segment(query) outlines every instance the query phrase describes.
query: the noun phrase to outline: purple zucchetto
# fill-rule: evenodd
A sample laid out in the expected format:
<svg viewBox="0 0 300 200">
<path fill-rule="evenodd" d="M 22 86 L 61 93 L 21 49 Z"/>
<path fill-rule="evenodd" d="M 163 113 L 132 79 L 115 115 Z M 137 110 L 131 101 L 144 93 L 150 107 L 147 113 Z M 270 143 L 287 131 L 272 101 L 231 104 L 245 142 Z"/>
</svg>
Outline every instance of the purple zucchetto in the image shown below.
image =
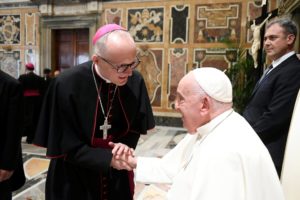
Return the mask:
<svg viewBox="0 0 300 200">
<path fill-rule="evenodd" d="M 99 39 L 106 34 L 112 32 L 116 30 L 122 30 L 126 31 L 127 30 L 123 27 L 119 25 L 115 24 L 107 24 L 103 26 L 98 29 L 94 36 L 92 41 L 93 45 L 95 45 L 98 39 Z"/>
</svg>

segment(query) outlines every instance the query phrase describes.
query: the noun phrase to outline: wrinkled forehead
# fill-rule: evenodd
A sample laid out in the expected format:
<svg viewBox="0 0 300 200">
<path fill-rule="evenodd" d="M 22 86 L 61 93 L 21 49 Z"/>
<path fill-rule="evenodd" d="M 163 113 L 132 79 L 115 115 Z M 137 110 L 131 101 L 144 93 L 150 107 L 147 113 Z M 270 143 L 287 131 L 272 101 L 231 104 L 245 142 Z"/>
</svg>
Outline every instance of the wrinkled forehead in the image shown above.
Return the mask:
<svg viewBox="0 0 300 200">
<path fill-rule="evenodd" d="M 193 92 L 194 92 L 199 89 L 199 85 L 197 83 L 195 78 L 190 71 L 189 73 L 180 80 L 177 88 L 177 92 L 181 92 L 179 93 L 182 94 L 188 95 Z"/>
</svg>

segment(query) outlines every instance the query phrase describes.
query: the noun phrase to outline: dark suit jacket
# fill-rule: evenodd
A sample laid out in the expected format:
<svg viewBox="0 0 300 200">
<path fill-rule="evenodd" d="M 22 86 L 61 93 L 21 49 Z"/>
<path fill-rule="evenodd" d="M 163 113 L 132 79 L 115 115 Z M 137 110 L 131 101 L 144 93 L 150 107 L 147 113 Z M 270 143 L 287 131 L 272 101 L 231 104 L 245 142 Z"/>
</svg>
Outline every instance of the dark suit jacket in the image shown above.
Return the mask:
<svg viewBox="0 0 300 200">
<path fill-rule="evenodd" d="M 22 119 L 23 98 L 22 93 L 22 87 L 18 81 L 7 74 L 0 70 L 0 138 L 0 169 L 10 170 L 14 170 L 12 177 L 6 181 L 0 183 L 0 190 L 2 191 L 0 195 L 0 199 L 4 196 L 3 192 L 10 192 L 19 188 L 24 184 L 25 180 L 22 158 L 21 149 L 21 141 Z"/>
<path fill-rule="evenodd" d="M 243 115 L 254 129 L 268 149 L 271 155 L 277 170 L 280 172 L 282 165 L 285 147 L 288 131 L 296 97 L 300 86 L 300 62 L 296 55 L 293 55 L 272 70 L 266 76 L 255 88 L 248 104 L 244 111 Z"/>
</svg>

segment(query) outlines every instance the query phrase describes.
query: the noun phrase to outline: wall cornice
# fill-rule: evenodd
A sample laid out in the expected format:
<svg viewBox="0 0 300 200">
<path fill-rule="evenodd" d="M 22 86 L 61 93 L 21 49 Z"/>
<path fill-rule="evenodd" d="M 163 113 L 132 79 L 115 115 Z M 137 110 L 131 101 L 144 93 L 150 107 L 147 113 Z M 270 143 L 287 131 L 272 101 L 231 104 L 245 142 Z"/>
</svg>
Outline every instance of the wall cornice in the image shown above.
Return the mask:
<svg viewBox="0 0 300 200">
<path fill-rule="evenodd" d="M 280 15 L 284 15 L 290 13 L 296 9 L 296 8 L 300 6 L 300 1 L 290 0 L 281 0 L 278 9 L 278 14 Z"/>
</svg>

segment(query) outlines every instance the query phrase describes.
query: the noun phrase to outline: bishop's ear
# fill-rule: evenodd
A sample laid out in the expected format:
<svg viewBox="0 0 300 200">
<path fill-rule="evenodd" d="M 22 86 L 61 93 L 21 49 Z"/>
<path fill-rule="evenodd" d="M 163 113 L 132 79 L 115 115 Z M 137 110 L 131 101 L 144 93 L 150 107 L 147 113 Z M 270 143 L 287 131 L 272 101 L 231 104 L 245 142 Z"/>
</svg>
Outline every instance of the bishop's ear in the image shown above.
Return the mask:
<svg viewBox="0 0 300 200">
<path fill-rule="evenodd" d="M 98 64 L 100 63 L 98 63 L 99 61 L 99 57 L 98 56 L 94 54 L 92 57 L 92 59 L 93 63 Z"/>
</svg>

